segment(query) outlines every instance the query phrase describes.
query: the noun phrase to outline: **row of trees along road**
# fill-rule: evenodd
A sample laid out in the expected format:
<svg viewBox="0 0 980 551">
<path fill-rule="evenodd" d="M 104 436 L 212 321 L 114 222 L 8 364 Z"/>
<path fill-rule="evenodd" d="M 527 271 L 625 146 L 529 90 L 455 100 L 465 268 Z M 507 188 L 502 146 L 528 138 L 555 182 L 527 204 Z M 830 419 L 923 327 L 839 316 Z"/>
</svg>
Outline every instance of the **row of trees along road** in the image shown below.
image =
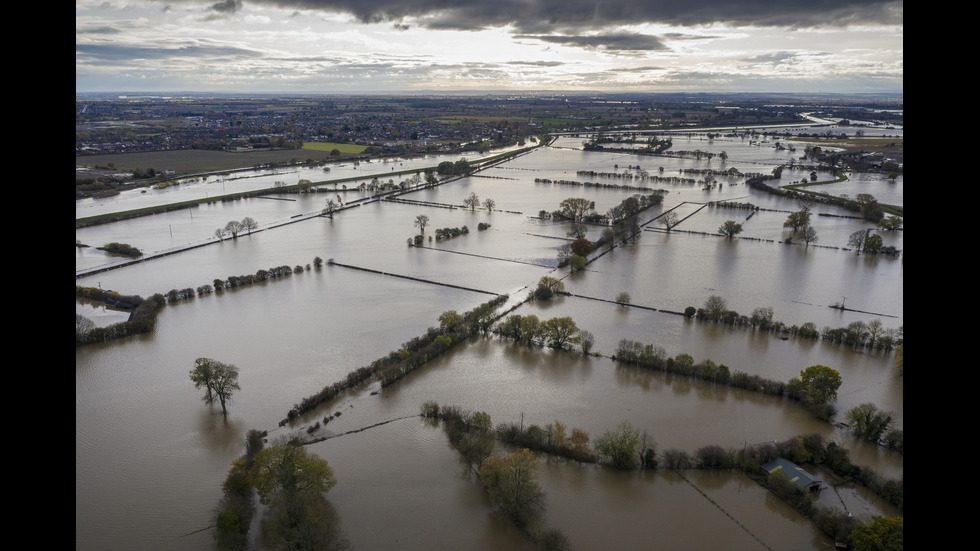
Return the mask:
<svg viewBox="0 0 980 551">
<path fill-rule="evenodd" d="M 238 234 L 243 231 L 247 231 L 249 235 L 253 229 L 258 228 L 258 224 L 252 217 L 246 217 L 241 221 L 230 220 L 224 227 L 215 230 L 215 236 L 222 240 L 223 240 L 226 235 L 231 234 L 232 238 L 237 239 Z"/>
</svg>

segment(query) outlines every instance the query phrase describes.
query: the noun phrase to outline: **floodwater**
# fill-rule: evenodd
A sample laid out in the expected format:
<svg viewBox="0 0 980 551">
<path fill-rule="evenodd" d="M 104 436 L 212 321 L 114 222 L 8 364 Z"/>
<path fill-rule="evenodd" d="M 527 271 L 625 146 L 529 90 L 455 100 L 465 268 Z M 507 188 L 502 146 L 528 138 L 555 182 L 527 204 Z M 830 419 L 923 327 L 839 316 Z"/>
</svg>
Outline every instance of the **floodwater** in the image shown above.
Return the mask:
<svg viewBox="0 0 980 551">
<path fill-rule="evenodd" d="M 820 205 L 812 218 L 820 240 L 810 246 L 783 244 L 782 223 L 795 204 L 750 190 L 737 178 L 708 192 L 699 185 L 651 182 L 638 184 L 668 191 L 664 204 L 643 213 L 644 230 L 636 241 L 600 256 L 581 274 L 555 270 L 558 247 L 567 241 L 568 225 L 536 218 L 569 197 L 588 197 L 604 213 L 634 191 L 534 182 L 538 179 L 634 183 L 620 178 L 578 176 L 578 170 L 621 173 L 638 164 L 652 175 L 679 176 L 684 168 L 722 168 L 721 161 L 580 152 L 581 138 L 568 138 L 468 178 L 401 197 L 457 209 L 387 201 L 221 241 L 213 238 L 215 228 L 250 215 L 263 227 L 322 209 L 328 193 L 235 201 L 77 230 L 76 270 L 106 265 L 116 260 L 93 248 L 117 240 L 153 253 L 198 242 L 206 246 L 78 279 L 77 284 L 148 296 L 282 265 L 306 267 L 316 257 L 389 275 L 329 264 L 278 280 L 184 301 L 164 308 L 154 333 L 76 350 L 76 549 L 211 549 L 211 515 L 232 460 L 242 454 L 246 430 L 269 430 L 270 438 L 299 431 L 338 412 L 321 434 L 339 433 L 388 422 L 370 429 L 325 440 L 308 447 L 331 464 L 339 484 L 327 494 L 353 549 L 532 549 L 520 533 L 494 511 L 472 474 L 461 464 L 441 431 L 416 417 L 424 400 L 490 413 L 495 423 L 562 424 L 587 430 L 594 439 L 626 419 L 653 438 L 659 451 L 717 445 L 729 448 L 816 432 L 849 448 L 852 460 L 893 478 L 903 477 L 902 456 L 855 440 L 848 432 L 817 420 L 795 403 L 631 367 L 604 358 L 516 345 L 497 338 L 474 338 L 384 390 L 374 385 L 280 428 L 292 405 L 423 333 L 447 310 L 467 311 L 500 293 L 519 300 L 544 274 L 562 278 L 571 296 L 521 306 L 514 313 L 570 317 L 596 337 L 594 350 L 608 357 L 624 337 L 726 365 L 732 370 L 785 381 L 809 365 L 824 364 L 842 372 L 838 411 L 869 401 L 894 414 L 897 428 L 903 425 L 903 381 L 894 368 L 894 355 L 692 321 L 662 310 L 681 311 L 717 294 L 742 315 L 766 306 L 787 326 L 813 322 L 820 328 L 878 319 L 889 330 L 903 326 L 903 259 L 860 255 L 845 250 L 847 235 L 871 226 Z M 682 549 L 822 549 L 832 544 L 806 520 L 738 472 L 620 472 L 544 457 L 538 475 L 548 501 L 539 521 L 562 532 L 576 549 L 648 548 L 655 543 Z M 239 366 L 241 390 L 233 397 L 227 418 L 205 404 L 187 376 L 195 358 L 204 356 Z M 726 167 L 765 173 L 790 158 L 788 151 L 735 138 L 707 140 L 692 134 L 689 145 L 676 138 L 674 149 L 727 151 Z M 869 193 L 900 205 L 902 182 L 861 176 L 839 186 L 844 194 Z M 469 227 L 469 234 L 408 248 L 418 214 L 429 216 L 428 236 L 438 228 Z M 839 498 L 858 514 L 897 514 L 886 505 L 845 488 Z M 668 234 L 654 217 L 675 206 L 694 213 Z M 743 222 L 744 232 L 731 241 L 712 234 L 726 218 Z M 79 301 L 75 310 L 104 324 L 119 314 Z M 470 192 L 496 201 L 494 212 L 461 208 Z M 215 182 L 176 186 L 160 192 L 187 199 Z M 750 202 L 763 208 L 756 213 L 702 205 L 709 201 Z M 623 308 L 611 302 L 622 291 L 636 307 Z M 110 210 L 144 204 L 128 197 Z M 884 239 L 901 250 L 902 231 Z M 92 213 L 82 200 L 75 209 L 78 218 Z M 252 177 L 223 182 L 227 188 L 246 184 Z M 344 203 L 363 194 L 347 190 Z M 842 300 L 851 311 L 829 308 Z"/>
</svg>

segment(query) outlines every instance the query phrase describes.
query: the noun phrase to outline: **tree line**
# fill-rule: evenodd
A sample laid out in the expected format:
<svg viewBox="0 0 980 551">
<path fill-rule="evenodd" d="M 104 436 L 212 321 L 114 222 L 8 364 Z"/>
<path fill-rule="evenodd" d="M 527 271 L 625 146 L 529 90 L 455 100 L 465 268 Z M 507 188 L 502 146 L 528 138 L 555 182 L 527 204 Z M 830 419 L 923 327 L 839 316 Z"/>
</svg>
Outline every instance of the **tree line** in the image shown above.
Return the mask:
<svg viewBox="0 0 980 551">
<path fill-rule="evenodd" d="M 247 216 L 240 221 L 231 220 L 223 227 L 216 229 L 214 235 L 223 241 L 224 237 L 230 234 L 233 239 L 237 239 L 239 233 L 246 230 L 249 236 L 251 231 L 257 228 L 259 224 L 251 217 Z"/>
<path fill-rule="evenodd" d="M 546 499 L 538 481 L 537 469 L 540 461 L 537 455 L 527 447 L 502 455 L 495 454 L 496 448 L 494 430 L 490 415 L 485 412 L 466 412 L 456 406 L 440 407 L 436 402 L 423 403 L 421 414 L 424 419 L 437 423 L 441 422 L 450 443 L 470 470 L 476 473 L 477 480 L 495 507 L 523 533 L 542 550 L 557 551 L 571 549 L 567 539 L 559 530 L 544 528 L 539 515 L 545 508 Z"/>
<path fill-rule="evenodd" d="M 121 295 L 117 292 L 88 287 L 76 286 L 76 297 L 104 302 L 109 305 L 133 310 L 128 320 L 105 327 L 96 327 L 94 323 L 80 314 L 76 314 L 76 346 L 99 342 L 103 342 L 136 334 L 152 332 L 155 327 L 156 317 L 166 304 L 262 282 L 281 278 L 304 271 L 302 264 L 294 267 L 284 265 L 259 270 L 255 273 L 236 276 L 229 276 L 225 279 L 213 279 L 213 284 L 205 284 L 194 288 L 172 289 L 164 293 L 157 293 L 146 299 L 137 295 Z M 319 256 L 313 260 L 313 267 L 320 268 L 324 262 Z M 304 270 L 311 270 L 311 265 L 307 264 Z"/>
<path fill-rule="evenodd" d="M 96 327 L 94 323 L 80 315 L 76 313 L 76 346 L 107 341 L 132 335 L 152 332 L 155 326 L 157 316 L 166 303 L 165 298 L 160 294 L 155 294 L 146 299 L 138 295 L 121 295 L 115 292 L 95 288 L 76 286 L 76 297 L 80 297 L 105 302 L 109 304 L 123 304 L 132 311 L 127 321 L 113 324 L 105 327 Z"/>
<path fill-rule="evenodd" d="M 382 386 L 388 386 L 474 334 L 488 334 L 496 318 L 495 309 L 508 300 L 508 295 L 500 295 L 464 314 L 449 311 L 440 315 L 440 327 L 430 327 L 426 333 L 410 340 L 394 351 L 367 366 L 363 366 L 352 371 L 343 379 L 325 387 L 316 394 L 309 396 L 293 406 L 287 413 L 287 417 L 279 422 L 281 426 L 326 403 L 348 390 L 372 380 L 379 380 Z"/>
<path fill-rule="evenodd" d="M 768 180 L 780 178 L 783 166 L 775 168 L 772 176 L 757 176 L 747 179 L 746 184 L 754 189 L 812 204 L 817 202 L 827 204 L 834 205 L 859 214 L 865 219 L 876 224 L 885 219 L 885 209 L 871 194 L 859 194 L 853 199 L 810 192 L 806 193 L 783 187 L 774 187 L 768 184 Z M 885 224 L 894 224 L 893 220 Z"/>
<path fill-rule="evenodd" d="M 625 364 L 686 376 L 705 381 L 773 396 L 788 398 L 801 403 L 822 420 L 830 420 L 837 413 L 832 403 L 836 399 L 837 390 L 842 382 L 838 371 L 823 365 L 810 366 L 802 371 L 800 378 L 793 378 L 787 383 L 745 373 L 737 370 L 732 371 L 728 366 L 706 359 L 696 363 L 690 354 L 682 353 L 670 358 L 662 347 L 622 338 L 612 359 Z"/>
<path fill-rule="evenodd" d="M 311 264 L 292 266 L 284 265 L 257 270 L 255 274 L 246 274 L 229 276 L 225 279 L 215 278 L 211 284 L 205 284 L 196 288 L 172 289 L 165 294 L 167 302 L 175 302 L 226 290 L 247 286 L 271 280 L 281 279 L 293 274 L 311 270 L 311 268 L 320 269 L 324 263 L 323 259 L 317 256 Z"/>
<path fill-rule="evenodd" d="M 769 474 L 761 467 L 781 456 L 797 464 L 823 465 L 847 482 L 863 485 L 902 511 L 904 504 L 904 481 L 884 478 L 871 469 L 851 464 L 846 449 L 833 442 L 826 442 L 820 434 L 793 437 L 781 442 L 767 442 L 745 446 L 740 449 L 711 445 L 702 446 L 692 453 L 674 448 L 658 451 L 653 436 L 624 421 L 592 442 L 587 432 L 576 427 L 568 434 L 566 425 L 558 421 L 547 425 L 503 423 L 493 427 L 489 414 L 482 412 L 467 412 L 457 406 L 441 406 L 432 400 L 421 406 L 422 418 L 442 422 L 448 438 L 465 463 L 477 472 L 492 501 L 534 540 L 540 543 L 545 530 L 527 528 L 543 505 L 533 466 L 534 452 L 550 454 L 581 462 L 601 464 L 618 470 L 663 469 L 678 471 L 694 469 L 741 469 L 745 474 L 815 523 L 818 529 L 839 541 L 851 541 L 860 549 L 868 532 L 879 529 L 878 523 L 896 521 L 877 517 L 866 523 L 859 523 L 850 515 L 838 509 L 817 503 L 815 494 L 800 489 L 781 472 Z M 508 470 L 498 470 L 511 463 L 522 461 L 530 464 L 516 479 L 502 480 Z M 495 456 L 495 440 L 516 447 L 519 451 L 506 456 Z M 561 542 L 563 550 L 568 544 L 564 537 L 552 531 L 550 542 Z M 512 484 L 520 486 L 502 494 L 499 489 Z"/>
<path fill-rule="evenodd" d="M 756 307 L 750 315 L 743 315 L 728 308 L 727 301 L 720 296 L 711 295 L 699 309 L 689 305 L 685 310 L 684 316 L 698 320 L 737 326 L 750 327 L 756 330 L 787 334 L 808 338 L 821 338 L 829 342 L 838 343 L 857 348 L 864 348 L 890 350 L 903 342 L 903 329 L 886 329 L 880 320 L 876 319 L 869 322 L 855 321 L 842 328 L 825 327 L 820 331 L 813 322 L 807 322 L 799 326 L 795 325 L 789 326 L 775 319 L 772 307 Z"/>
</svg>

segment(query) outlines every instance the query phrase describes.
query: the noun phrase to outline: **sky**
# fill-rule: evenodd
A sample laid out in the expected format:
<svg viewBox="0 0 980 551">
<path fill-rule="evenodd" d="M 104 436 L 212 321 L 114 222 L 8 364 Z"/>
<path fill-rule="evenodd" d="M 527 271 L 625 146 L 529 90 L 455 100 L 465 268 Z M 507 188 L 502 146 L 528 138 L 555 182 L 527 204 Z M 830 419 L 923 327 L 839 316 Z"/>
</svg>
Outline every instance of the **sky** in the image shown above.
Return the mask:
<svg viewBox="0 0 980 551">
<path fill-rule="evenodd" d="M 76 0 L 76 92 L 206 92 L 352 94 L 399 94 L 546 91 L 597 93 L 716 92 L 903 93 L 903 0 L 433 0 Z"/>
</svg>

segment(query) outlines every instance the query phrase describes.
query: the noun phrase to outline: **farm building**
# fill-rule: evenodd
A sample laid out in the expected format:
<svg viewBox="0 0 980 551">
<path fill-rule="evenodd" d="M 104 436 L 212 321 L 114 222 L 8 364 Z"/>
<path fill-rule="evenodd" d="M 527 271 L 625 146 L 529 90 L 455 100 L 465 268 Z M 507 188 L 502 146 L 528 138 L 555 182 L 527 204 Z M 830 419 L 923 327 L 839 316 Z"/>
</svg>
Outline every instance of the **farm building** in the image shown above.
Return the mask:
<svg viewBox="0 0 980 551">
<path fill-rule="evenodd" d="M 806 490 L 820 490 L 821 481 L 802 468 L 788 460 L 783 458 L 778 458 L 762 467 L 768 474 L 780 471 L 787 475 L 790 481 L 800 488 Z"/>
</svg>

